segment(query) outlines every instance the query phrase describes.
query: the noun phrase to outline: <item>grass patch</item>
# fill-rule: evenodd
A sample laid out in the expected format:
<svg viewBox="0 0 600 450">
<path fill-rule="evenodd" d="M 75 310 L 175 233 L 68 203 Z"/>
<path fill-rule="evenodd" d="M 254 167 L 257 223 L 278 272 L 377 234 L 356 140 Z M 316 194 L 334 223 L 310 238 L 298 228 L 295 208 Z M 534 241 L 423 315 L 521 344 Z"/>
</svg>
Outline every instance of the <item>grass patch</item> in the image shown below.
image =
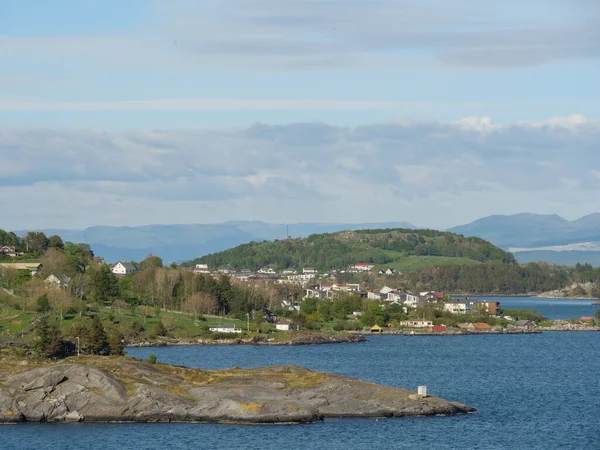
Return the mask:
<svg viewBox="0 0 600 450">
<path fill-rule="evenodd" d="M 414 271 L 429 267 L 457 265 L 477 265 L 482 263 L 465 257 L 426 256 L 401 256 L 399 259 L 387 264 L 376 266 L 376 270 L 392 268 L 399 272 Z"/>
</svg>

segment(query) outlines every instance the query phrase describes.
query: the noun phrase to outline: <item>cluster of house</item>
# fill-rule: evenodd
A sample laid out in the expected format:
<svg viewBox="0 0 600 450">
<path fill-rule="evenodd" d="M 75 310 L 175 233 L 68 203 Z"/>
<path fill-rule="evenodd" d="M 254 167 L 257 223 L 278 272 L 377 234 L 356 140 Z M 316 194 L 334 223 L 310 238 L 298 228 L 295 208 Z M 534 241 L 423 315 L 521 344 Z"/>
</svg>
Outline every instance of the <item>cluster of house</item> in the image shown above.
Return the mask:
<svg viewBox="0 0 600 450">
<path fill-rule="evenodd" d="M 433 321 L 424 319 L 409 319 L 400 322 L 399 326 L 403 328 L 409 328 L 425 330 L 435 333 L 436 332 L 446 332 L 448 328 L 444 325 L 434 325 Z M 459 323 L 456 327 L 462 331 L 473 332 L 487 332 L 502 331 L 502 327 L 498 326 L 492 326 L 487 323 L 481 322 L 468 323 Z M 510 325 L 510 327 L 519 330 L 533 330 L 536 328 L 536 324 L 529 320 L 519 320 Z M 383 328 L 378 325 L 374 325 L 371 329 L 371 333 L 383 333 Z"/>
<path fill-rule="evenodd" d="M 271 281 L 280 284 L 295 284 L 305 287 L 312 281 L 318 278 L 329 278 L 341 273 L 358 273 L 369 272 L 374 269 L 374 265 L 369 263 L 356 263 L 347 269 L 335 270 L 320 274 L 316 268 L 308 267 L 303 268 L 300 274 L 297 270 L 291 269 L 286 269 L 279 272 L 270 267 L 264 267 L 256 271 L 248 269 L 235 270 L 224 268 L 213 271 L 209 269 L 208 264 L 197 264 L 192 269 L 193 272 L 203 274 L 224 275 L 229 275 L 242 281 L 248 281 L 252 279 L 262 279 Z M 396 271 L 392 268 L 379 270 L 378 274 L 383 275 L 395 275 Z"/>
<path fill-rule="evenodd" d="M 413 309 L 423 307 L 430 303 L 437 303 L 445 298 L 444 292 L 433 291 L 429 291 L 414 293 L 391 288 L 386 286 L 379 290 L 361 290 L 359 284 L 320 283 L 306 289 L 306 298 L 328 298 L 333 299 L 345 294 L 352 293 L 365 298 L 382 301 L 391 304 L 402 304 Z"/>
</svg>

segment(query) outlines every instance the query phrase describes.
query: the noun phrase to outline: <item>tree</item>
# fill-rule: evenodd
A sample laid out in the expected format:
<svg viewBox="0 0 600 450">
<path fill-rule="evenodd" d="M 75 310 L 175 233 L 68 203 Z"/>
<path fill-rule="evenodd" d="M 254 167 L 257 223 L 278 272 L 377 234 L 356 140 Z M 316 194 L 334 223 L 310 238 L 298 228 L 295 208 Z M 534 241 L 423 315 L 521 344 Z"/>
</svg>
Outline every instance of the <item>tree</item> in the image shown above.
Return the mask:
<svg viewBox="0 0 600 450">
<path fill-rule="evenodd" d="M 40 313 L 46 313 L 50 311 L 51 309 L 48 297 L 48 294 L 44 293 L 43 295 L 39 296 L 36 302 L 36 311 Z"/>
<path fill-rule="evenodd" d="M 60 348 L 62 337 L 60 330 L 57 324 L 53 322 L 46 316 L 42 316 L 35 330 L 36 339 L 34 343 L 33 348 L 38 354 L 44 357 L 50 357 L 56 355 L 60 350 Z"/>
<path fill-rule="evenodd" d="M 119 296 L 119 286 L 117 277 L 112 273 L 107 265 L 103 264 L 96 268 L 91 274 L 91 285 L 93 297 L 99 304 L 111 303 L 115 298 Z"/>
<path fill-rule="evenodd" d="M 62 249 L 64 248 L 64 244 L 60 236 L 56 235 L 55 235 L 48 237 L 48 248 L 55 248 Z"/>
<path fill-rule="evenodd" d="M 26 251 L 36 254 L 41 254 L 45 252 L 48 248 L 49 240 L 43 232 L 28 232 L 23 239 L 26 244 Z"/>
<path fill-rule="evenodd" d="M 149 254 L 146 258 L 139 263 L 139 270 L 141 271 L 150 269 L 155 268 L 161 268 L 163 267 L 163 263 L 162 259 L 158 256 L 153 255 Z"/>
<path fill-rule="evenodd" d="M 41 258 L 40 261 L 43 267 L 41 273 L 42 278 L 45 278 L 53 274 L 57 276 L 64 274 L 70 277 L 74 276 L 76 274 L 76 270 L 70 263 L 69 257 L 65 253 L 64 251 L 58 248 L 49 248 Z"/>
<path fill-rule="evenodd" d="M 200 314 L 213 314 L 217 309 L 217 305 L 216 301 L 212 295 L 204 293 L 198 292 L 193 294 L 184 301 L 181 307 L 183 311 L 190 314 L 194 314 L 196 317 Z"/>
<path fill-rule="evenodd" d="M 124 343 L 123 344 L 124 337 L 120 330 L 114 328 L 111 332 L 108 339 L 108 344 L 109 350 L 111 355 L 123 355 Z"/>
<path fill-rule="evenodd" d="M 90 353 L 95 354 L 100 353 L 107 348 L 108 344 L 108 340 L 107 335 L 101 322 L 98 316 L 93 316 L 89 322 L 88 337 L 88 346 Z"/>
</svg>

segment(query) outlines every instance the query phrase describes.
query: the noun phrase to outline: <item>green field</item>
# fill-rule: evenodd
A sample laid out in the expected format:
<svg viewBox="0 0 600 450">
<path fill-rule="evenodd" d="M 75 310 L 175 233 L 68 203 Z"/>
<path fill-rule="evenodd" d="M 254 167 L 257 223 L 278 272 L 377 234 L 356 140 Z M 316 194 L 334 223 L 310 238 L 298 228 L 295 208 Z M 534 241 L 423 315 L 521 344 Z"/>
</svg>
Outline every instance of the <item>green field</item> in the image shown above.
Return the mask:
<svg viewBox="0 0 600 450">
<path fill-rule="evenodd" d="M 160 320 L 169 329 L 176 329 L 176 336 L 193 338 L 202 334 L 209 327 L 224 323 L 232 324 L 245 331 L 247 327 L 247 322 L 225 317 L 205 316 L 200 320 L 195 320 L 195 316 L 187 314 L 161 311 L 157 317 L 153 311 L 145 318 L 138 308 L 135 312 L 128 310 L 117 310 L 103 307 L 96 311 L 87 311 L 84 316 L 98 315 L 104 324 L 126 328 L 131 326 L 132 322 L 137 321 L 147 330 L 152 330 Z M 0 305 L 0 338 L 8 338 L 19 337 L 22 330 L 31 328 L 31 323 L 41 314 L 22 311 L 5 305 Z M 70 313 L 63 316 L 62 326 L 65 332 L 77 317 L 77 313 Z M 255 325 L 250 321 L 250 330 L 254 329 Z M 275 328 L 267 325 L 266 328 Z"/>
<path fill-rule="evenodd" d="M 481 263 L 471 259 L 463 257 L 455 258 L 456 257 L 433 256 L 400 256 L 399 259 L 387 264 L 376 266 L 376 270 L 392 268 L 399 272 L 413 271 L 429 267 L 439 266 L 460 265 L 476 265 Z M 391 256 L 396 256 L 391 253 L 402 255 L 397 252 L 389 252 Z"/>
</svg>

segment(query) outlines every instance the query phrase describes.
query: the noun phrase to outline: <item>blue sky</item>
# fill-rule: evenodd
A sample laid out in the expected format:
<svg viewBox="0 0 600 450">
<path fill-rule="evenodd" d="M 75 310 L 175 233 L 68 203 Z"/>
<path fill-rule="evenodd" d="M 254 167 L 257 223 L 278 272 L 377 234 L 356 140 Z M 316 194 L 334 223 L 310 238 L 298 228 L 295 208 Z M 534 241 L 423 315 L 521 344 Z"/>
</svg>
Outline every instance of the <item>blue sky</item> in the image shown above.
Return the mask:
<svg viewBox="0 0 600 450">
<path fill-rule="evenodd" d="M 501 2 L 426 0 L 223 0 L 215 1 L 169 0 L 3 0 L 0 4 L 0 153 L 12 173 L 0 175 L 0 207 L 13 207 L 11 195 L 31 195 L 31 205 L 44 209 L 50 195 L 65 197 L 88 213 L 76 214 L 69 209 L 6 215 L 4 228 L 61 226 L 73 228 L 99 224 L 187 223 L 245 219 L 279 221 L 356 221 L 350 204 L 369 206 L 369 198 L 387 192 L 376 204 L 380 212 L 373 220 L 403 220 L 430 227 L 452 226 L 492 213 L 545 212 L 573 218 L 595 211 L 596 166 L 579 166 L 566 155 L 576 152 L 593 164 L 600 106 L 600 4 L 594 0 L 508 0 Z M 511 185 L 477 176 L 449 187 L 436 181 L 416 182 L 417 176 L 453 177 L 438 170 L 445 158 L 460 179 L 467 177 L 458 158 L 479 162 L 482 174 L 489 164 L 505 171 Z M 171 173 L 162 157 L 165 151 L 193 167 L 197 161 L 227 156 L 230 160 L 205 163 L 222 173 L 195 171 L 161 176 L 161 189 L 147 189 L 156 163 Z M 528 186 L 558 175 L 549 168 L 555 161 L 574 177 L 553 187 L 582 200 L 576 204 L 553 191 L 533 192 Z M 329 161 L 328 175 L 319 182 L 301 171 L 313 163 L 302 156 Z M 328 126 L 330 143 L 318 142 L 320 155 L 291 141 L 314 142 L 303 133 L 318 133 Z M 394 140 L 383 143 L 378 135 L 356 140 L 357 130 L 385 130 L 391 123 L 398 129 Z M 118 160 L 106 160 L 103 171 L 95 171 L 104 155 L 120 155 L 131 164 L 144 160 L 133 172 L 120 171 Z M 279 134 L 256 137 L 256 124 L 280 125 Z M 248 153 L 271 155 L 262 164 L 277 160 L 281 166 L 267 168 L 247 157 Z M 403 167 L 390 176 L 377 176 L 374 168 Z M 223 170 L 239 160 L 247 161 L 243 171 Z M 54 159 L 63 165 L 52 177 L 46 171 Z M 383 165 L 363 156 L 370 153 L 388 158 Z M 362 185 L 359 193 L 335 188 L 353 184 Z M 511 169 L 511 164 L 529 163 L 530 172 Z M 161 144 L 147 137 L 161 129 Z M 205 146 L 194 147 L 187 139 L 196 139 Z M 438 156 L 441 141 L 447 155 Z"/>
</svg>

